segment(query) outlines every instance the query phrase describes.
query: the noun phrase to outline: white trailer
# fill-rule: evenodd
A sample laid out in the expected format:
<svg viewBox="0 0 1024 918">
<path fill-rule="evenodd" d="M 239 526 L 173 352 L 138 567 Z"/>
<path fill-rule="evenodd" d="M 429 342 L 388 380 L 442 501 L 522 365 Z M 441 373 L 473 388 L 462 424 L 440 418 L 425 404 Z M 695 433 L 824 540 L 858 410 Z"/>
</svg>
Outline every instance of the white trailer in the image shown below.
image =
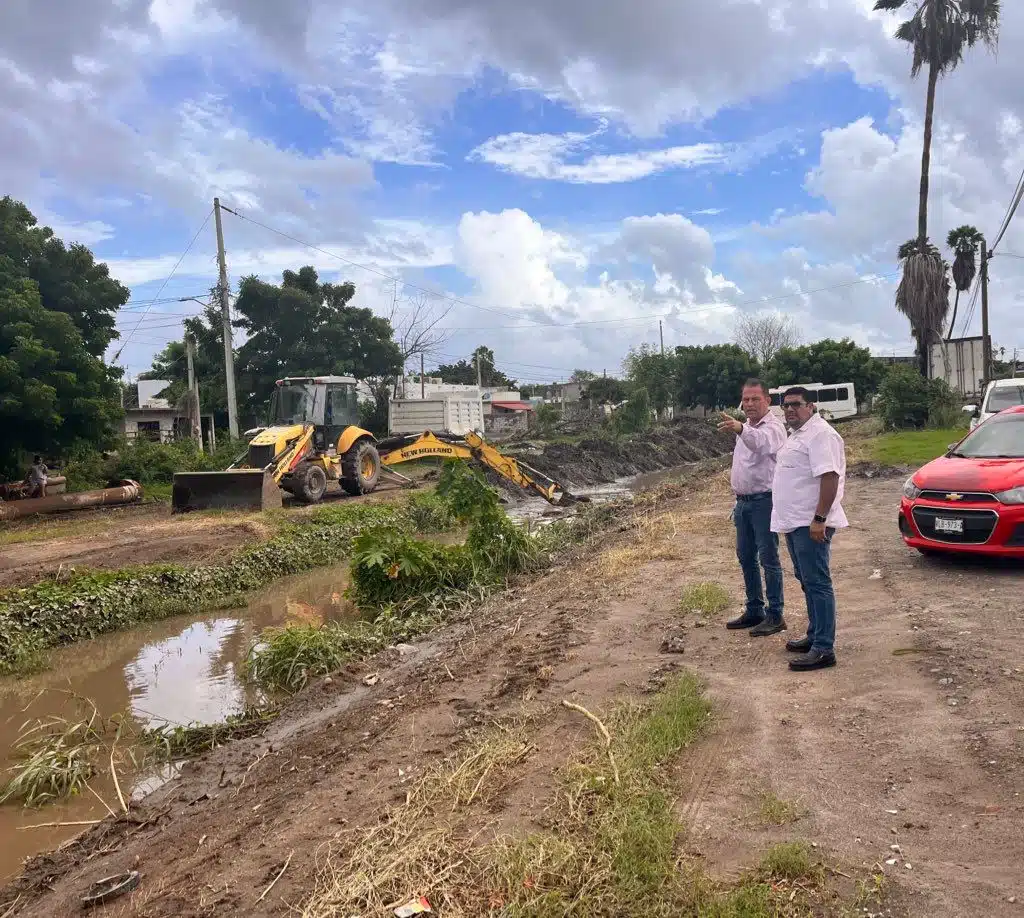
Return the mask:
<svg viewBox="0 0 1024 918">
<path fill-rule="evenodd" d="M 393 399 L 389 405 L 389 435 L 417 433 L 429 430 L 436 432 L 446 432 L 461 436 L 473 431 L 483 434 L 484 428 L 483 400 L 479 395 L 472 397 L 454 396 L 423 399 Z"/>
</svg>

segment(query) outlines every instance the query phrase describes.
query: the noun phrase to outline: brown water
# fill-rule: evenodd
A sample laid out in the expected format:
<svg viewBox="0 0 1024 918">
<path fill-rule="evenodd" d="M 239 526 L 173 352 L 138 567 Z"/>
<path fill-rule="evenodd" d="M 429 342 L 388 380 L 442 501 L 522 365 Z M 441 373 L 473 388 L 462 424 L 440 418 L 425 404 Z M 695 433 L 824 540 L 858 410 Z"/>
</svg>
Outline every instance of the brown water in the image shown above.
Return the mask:
<svg viewBox="0 0 1024 918">
<path fill-rule="evenodd" d="M 26 679 L 0 681 L 0 766 L 4 771 L 0 784 L 6 783 L 17 739 L 25 722 L 54 715 L 77 719 L 85 709 L 75 697 L 91 699 L 104 719 L 122 712 L 136 731 L 161 724 L 215 723 L 261 700 L 241 678 L 240 668 L 251 646 L 265 627 L 287 623 L 350 619 L 355 613 L 343 596 L 348 580 L 347 564 L 280 580 L 242 608 L 193 616 L 181 616 L 105 636 L 54 652 L 48 671 Z M 88 827 L 67 825 L 29 828 L 44 823 L 65 823 L 98 820 L 108 813 L 104 803 L 90 792 L 64 803 L 29 810 L 14 802 L 0 806 L 0 879 L 16 874 L 24 857 L 51 849 Z M 120 748 L 116 758 L 122 793 L 140 796 L 173 775 L 173 769 L 159 774 L 134 769 L 128 749 Z M 117 794 L 105 755 L 101 755 L 99 772 L 89 784 L 110 808 L 118 809 Z"/>
</svg>

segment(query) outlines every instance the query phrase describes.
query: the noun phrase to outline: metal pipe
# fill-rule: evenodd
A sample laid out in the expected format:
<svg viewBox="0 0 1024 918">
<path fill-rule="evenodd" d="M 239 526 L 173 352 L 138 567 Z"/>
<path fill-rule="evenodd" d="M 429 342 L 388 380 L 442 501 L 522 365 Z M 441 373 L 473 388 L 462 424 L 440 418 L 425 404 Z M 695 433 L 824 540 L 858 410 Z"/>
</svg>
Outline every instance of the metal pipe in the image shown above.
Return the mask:
<svg viewBox="0 0 1024 918">
<path fill-rule="evenodd" d="M 41 498 L 20 500 L 0 504 L 0 520 L 12 520 L 36 514 L 46 514 L 92 507 L 125 504 L 135 502 L 143 497 L 143 489 L 139 483 L 129 480 L 123 480 L 120 486 L 88 491 L 62 494 Z"/>
</svg>

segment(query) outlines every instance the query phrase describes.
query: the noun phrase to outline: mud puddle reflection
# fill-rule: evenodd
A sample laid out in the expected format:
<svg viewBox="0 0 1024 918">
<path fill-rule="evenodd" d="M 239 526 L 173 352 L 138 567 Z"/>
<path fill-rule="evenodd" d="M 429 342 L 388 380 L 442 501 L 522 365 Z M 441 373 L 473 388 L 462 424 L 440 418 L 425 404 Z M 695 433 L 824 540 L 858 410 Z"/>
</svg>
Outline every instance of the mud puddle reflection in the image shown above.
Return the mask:
<svg viewBox="0 0 1024 918">
<path fill-rule="evenodd" d="M 247 652 L 265 627 L 290 623 L 353 619 L 355 611 L 343 596 L 349 580 L 347 564 L 279 580 L 243 608 L 173 618 L 105 636 L 53 652 L 49 669 L 35 677 L 0 680 L 0 786 L 6 785 L 16 753 L 14 747 L 25 723 L 55 715 L 71 718 L 82 712 L 76 696 L 93 701 L 103 719 L 123 712 L 135 731 L 163 724 L 215 723 L 262 700 L 240 675 Z M 98 820 L 107 814 L 104 805 L 90 792 L 64 803 L 30 810 L 12 802 L 0 806 L 0 880 L 17 873 L 24 857 L 52 849 L 88 826 L 29 827 L 45 823 L 65 823 Z M 161 773 L 118 774 L 124 791 L 140 796 L 174 775 L 172 770 Z M 117 795 L 109 772 L 101 769 L 89 785 L 109 805 L 117 810 Z"/>
</svg>

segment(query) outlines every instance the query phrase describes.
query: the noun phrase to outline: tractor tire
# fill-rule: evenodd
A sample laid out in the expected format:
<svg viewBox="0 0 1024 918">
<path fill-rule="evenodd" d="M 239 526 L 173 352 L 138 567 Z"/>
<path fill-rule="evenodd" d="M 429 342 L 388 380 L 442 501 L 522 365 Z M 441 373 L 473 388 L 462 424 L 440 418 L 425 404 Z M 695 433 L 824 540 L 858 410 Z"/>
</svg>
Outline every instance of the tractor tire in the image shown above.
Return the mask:
<svg viewBox="0 0 1024 918">
<path fill-rule="evenodd" d="M 371 441 L 364 439 L 354 444 L 342 458 L 341 486 L 349 494 L 355 496 L 370 493 L 375 489 L 380 475 L 381 463 L 378 451 Z"/>
<path fill-rule="evenodd" d="M 327 488 L 327 476 L 322 466 L 314 463 L 304 463 L 298 467 L 292 476 L 291 486 L 288 490 L 305 503 L 315 503 L 321 500 Z"/>
</svg>

